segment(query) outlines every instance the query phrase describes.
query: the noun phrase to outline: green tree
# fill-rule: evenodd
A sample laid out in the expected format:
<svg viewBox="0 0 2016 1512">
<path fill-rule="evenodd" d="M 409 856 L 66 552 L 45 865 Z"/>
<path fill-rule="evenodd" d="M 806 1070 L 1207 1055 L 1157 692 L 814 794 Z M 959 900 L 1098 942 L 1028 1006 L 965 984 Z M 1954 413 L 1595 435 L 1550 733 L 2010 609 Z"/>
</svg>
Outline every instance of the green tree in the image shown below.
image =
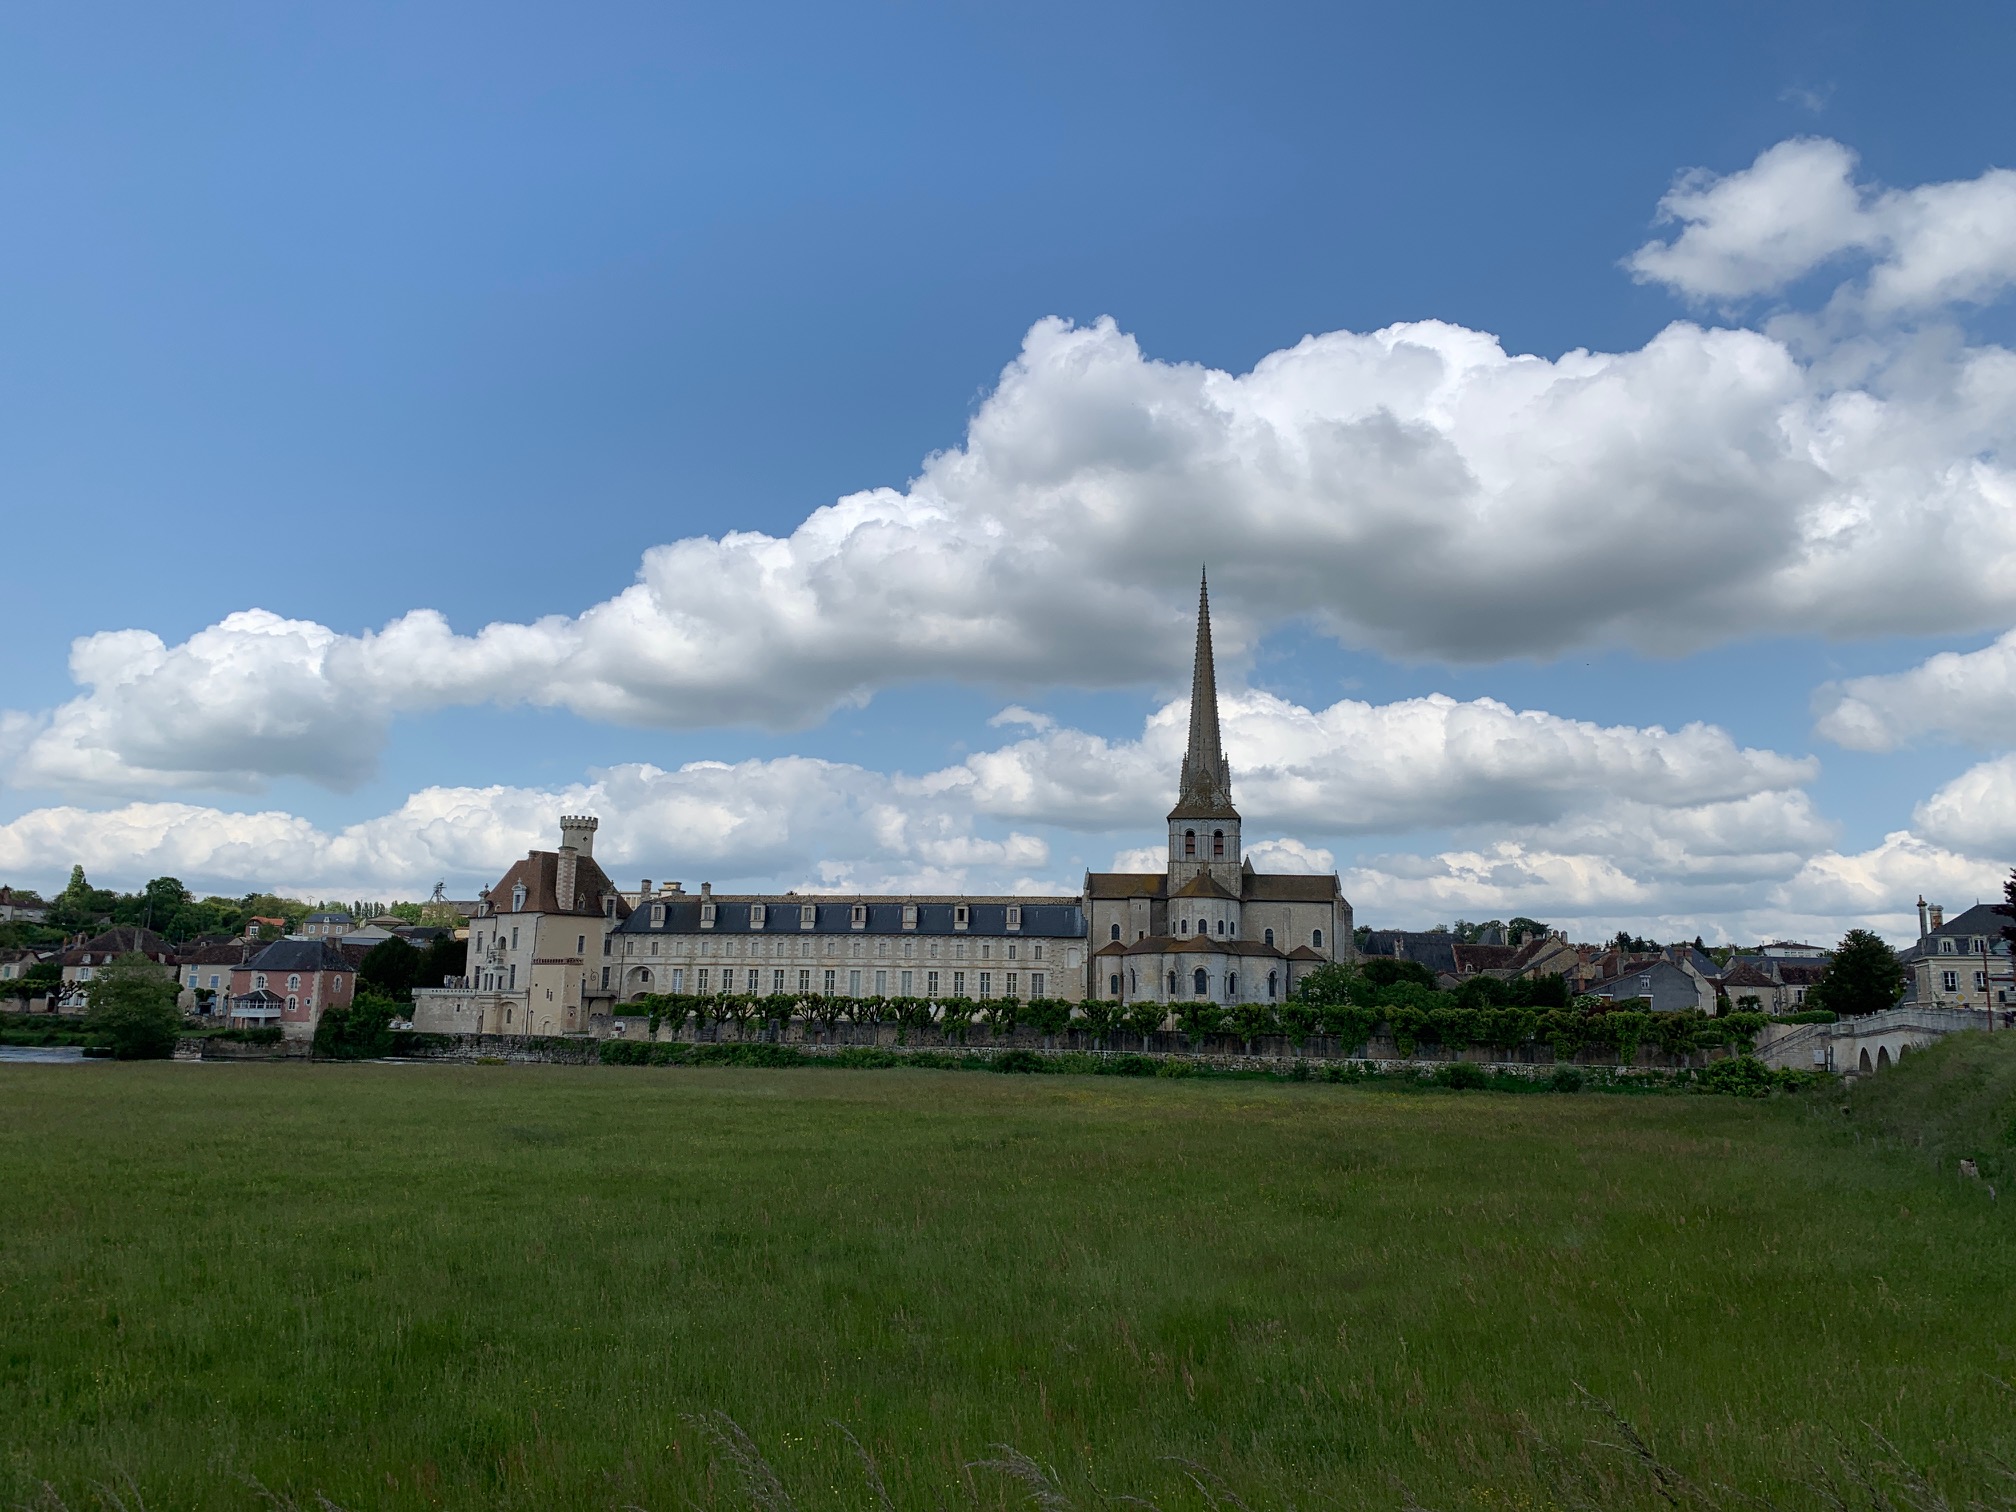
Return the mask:
<svg viewBox="0 0 2016 1512">
<path fill-rule="evenodd" d="M 1543 922 L 1524 916 L 1515 916 L 1506 926 L 1508 943 L 1518 944 L 1525 940 L 1543 937 L 1549 932 L 1549 926 Z"/>
<path fill-rule="evenodd" d="M 1865 1015 L 1893 1007 L 1903 993 L 1903 967 L 1887 943 L 1870 931 L 1854 929 L 1845 936 L 1818 981 L 1806 995 L 1805 1006 L 1825 1009 L 1841 1017 Z"/>
<path fill-rule="evenodd" d="M 1148 1036 L 1160 1031 L 1166 1016 L 1166 1006 L 1160 1003 L 1151 1001 L 1138 1001 L 1128 1005 L 1122 1016 L 1120 1026 L 1129 1033 L 1141 1036 L 1145 1048 Z"/>
<path fill-rule="evenodd" d="M 1996 911 L 2016 921 L 2016 869 L 2012 868 L 2011 874 L 2005 883 L 2005 903 L 1997 907 Z M 2001 933 L 2004 940 L 2010 943 L 2012 952 L 2016 952 L 2016 922 L 2002 927 Z"/>
<path fill-rule="evenodd" d="M 33 998 L 52 995 L 61 984 L 61 966 L 53 961 L 44 961 L 31 966 L 20 976 L 5 984 L 5 991 L 24 1003 Z"/>
<path fill-rule="evenodd" d="M 1434 974 L 1427 966 L 1415 961 L 1385 957 L 1371 957 L 1360 962 L 1358 968 L 1360 975 L 1375 985 L 1382 988 L 1403 983 L 1411 983 L 1430 990 L 1435 988 Z"/>
<path fill-rule="evenodd" d="M 435 938 L 427 948 L 415 986 L 432 988 L 442 986 L 449 977 L 463 977 L 467 971 L 468 939 L 457 939 L 451 934 Z"/>
<path fill-rule="evenodd" d="M 1094 998 L 1083 1001 L 1080 1005 L 1080 1027 L 1094 1037 L 1095 1043 L 1103 1045 L 1107 1039 L 1120 1022 L 1124 1012 L 1122 1005 L 1115 1000 Z"/>
<path fill-rule="evenodd" d="M 68 884 L 50 903 L 46 920 L 52 926 L 71 933 L 90 930 L 110 916 L 115 898 L 109 891 L 92 888 L 81 865 L 74 865 Z"/>
<path fill-rule="evenodd" d="M 358 968 L 360 990 L 368 990 L 377 996 L 400 1002 L 410 1002 L 413 988 L 419 981 L 425 958 L 420 951 L 401 938 L 393 937 L 374 946 L 364 957 Z"/>
<path fill-rule="evenodd" d="M 184 1024 L 176 1005 L 177 987 L 156 964 L 139 954 L 126 954 L 97 971 L 87 987 L 86 1031 L 102 1036 L 119 1060 L 171 1057 Z"/>
<path fill-rule="evenodd" d="M 403 1005 L 390 999 L 360 993 L 349 1006 L 326 1009 L 318 1019 L 314 1040 L 314 1053 L 320 1058 L 349 1060 L 378 1058 L 390 1053 L 392 1046 L 391 1022 L 403 1015 Z"/>
</svg>

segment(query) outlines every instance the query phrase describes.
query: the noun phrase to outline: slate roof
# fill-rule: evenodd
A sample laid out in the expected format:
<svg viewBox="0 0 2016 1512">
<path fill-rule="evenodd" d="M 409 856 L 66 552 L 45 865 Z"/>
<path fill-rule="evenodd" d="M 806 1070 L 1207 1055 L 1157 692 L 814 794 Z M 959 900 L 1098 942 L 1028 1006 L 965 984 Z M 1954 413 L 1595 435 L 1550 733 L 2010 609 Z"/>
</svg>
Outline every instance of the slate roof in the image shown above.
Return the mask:
<svg viewBox="0 0 2016 1512">
<path fill-rule="evenodd" d="M 329 941 L 319 939 L 285 939 L 269 944 L 244 964 L 244 969 L 261 972 L 354 972 L 356 968 L 345 954 Z"/>
<path fill-rule="evenodd" d="M 1330 903 L 1342 896 L 1336 874 L 1266 874 L 1247 872 L 1241 894 L 1246 901 L 1295 901 Z"/>
<path fill-rule="evenodd" d="M 64 952 L 60 960 L 66 966 L 109 962 L 119 954 L 140 953 L 158 961 L 172 960 L 174 949 L 166 939 L 150 930 L 135 926 L 122 926 L 106 930 L 88 939 L 81 945 Z"/>
<path fill-rule="evenodd" d="M 353 916 L 347 911 L 321 911 L 307 914 L 305 922 L 310 923 L 316 923 L 353 922 Z"/>
</svg>

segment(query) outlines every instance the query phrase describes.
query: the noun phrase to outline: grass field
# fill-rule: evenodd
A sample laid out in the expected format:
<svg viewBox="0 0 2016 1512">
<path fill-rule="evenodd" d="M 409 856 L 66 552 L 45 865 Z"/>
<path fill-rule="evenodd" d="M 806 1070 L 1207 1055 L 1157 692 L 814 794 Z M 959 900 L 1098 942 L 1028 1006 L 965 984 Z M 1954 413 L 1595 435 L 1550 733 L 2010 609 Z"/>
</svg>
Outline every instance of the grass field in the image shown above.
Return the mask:
<svg viewBox="0 0 2016 1512">
<path fill-rule="evenodd" d="M 1916 1472 L 1959 1506 L 2006 1493 L 1991 1460 L 2016 1446 L 2013 1204 L 1863 1133 L 1839 1098 L 1521 1096 L 1275 1084 L 894 1072 L 105 1063 L 0 1069 L 0 1501 L 168 1509 L 330 1500 L 348 1509 L 748 1506 L 733 1468 L 695 1418 L 722 1412 L 744 1427 L 799 1508 L 877 1504 L 839 1423 L 871 1452 L 897 1508 L 1022 1505 L 1030 1485 L 973 1462 L 1026 1453 L 1081 1507 L 1129 1494 L 1170 1509 L 1208 1505 L 1178 1461 L 1218 1476 L 1253 1508 L 1659 1506 L 1658 1487 L 1577 1384 L 1621 1413 L 1716 1505 L 1826 1506 L 1830 1474 L 1851 1506 L 1873 1505 L 1852 1477 L 1873 1474 L 1908 1508 Z"/>
</svg>

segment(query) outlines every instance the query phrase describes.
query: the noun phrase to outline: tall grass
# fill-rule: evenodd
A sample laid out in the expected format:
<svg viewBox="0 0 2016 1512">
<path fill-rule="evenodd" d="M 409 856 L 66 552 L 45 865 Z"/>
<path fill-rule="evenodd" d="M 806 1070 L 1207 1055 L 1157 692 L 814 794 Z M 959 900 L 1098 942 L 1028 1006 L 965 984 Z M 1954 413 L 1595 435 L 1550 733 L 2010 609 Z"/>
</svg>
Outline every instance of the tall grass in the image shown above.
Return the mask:
<svg viewBox="0 0 2016 1512">
<path fill-rule="evenodd" d="M 554 1067 L 95 1065 L 0 1068 L 0 1502 L 92 1506 L 105 1490 L 156 1509 L 332 1503 L 349 1508 L 677 1508 L 751 1505 L 722 1426 L 731 1422 L 795 1507 L 1012 1507 L 1036 1493 L 1027 1466 L 1076 1507 L 1124 1494 L 1164 1506 L 1523 1507 L 1664 1504 L 1660 1486 L 1589 1399 L 1612 1404 L 1663 1467 L 1706 1494 L 1808 1507 L 1843 1463 L 1903 1467 L 1879 1486 L 1902 1509 L 1906 1470 L 1956 1507 L 2000 1494 L 1994 1457 L 2010 1449 L 2010 1209 L 1904 1152 L 1857 1141 L 1834 1102 L 1581 1098 L 1146 1079 Z"/>
</svg>

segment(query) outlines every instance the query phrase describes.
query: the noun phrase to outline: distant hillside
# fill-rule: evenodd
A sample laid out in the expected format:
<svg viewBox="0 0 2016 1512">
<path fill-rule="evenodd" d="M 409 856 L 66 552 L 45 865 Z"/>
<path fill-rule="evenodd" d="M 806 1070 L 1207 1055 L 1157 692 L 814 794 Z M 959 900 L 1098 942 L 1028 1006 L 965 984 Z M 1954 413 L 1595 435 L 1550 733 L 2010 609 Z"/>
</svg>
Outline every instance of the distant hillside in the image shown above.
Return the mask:
<svg viewBox="0 0 2016 1512">
<path fill-rule="evenodd" d="M 1849 1096 L 1850 1117 L 1864 1134 L 1894 1137 L 1923 1151 L 1949 1173 L 1963 1157 L 1976 1161 L 1982 1177 L 1998 1185 L 2016 1202 L 2016 1032 L 1968 1033 L 1950 1036 L 1924 1050 L 1908 1053 L 1897 1066 L 1862 1079 Z"/>
</svg>

